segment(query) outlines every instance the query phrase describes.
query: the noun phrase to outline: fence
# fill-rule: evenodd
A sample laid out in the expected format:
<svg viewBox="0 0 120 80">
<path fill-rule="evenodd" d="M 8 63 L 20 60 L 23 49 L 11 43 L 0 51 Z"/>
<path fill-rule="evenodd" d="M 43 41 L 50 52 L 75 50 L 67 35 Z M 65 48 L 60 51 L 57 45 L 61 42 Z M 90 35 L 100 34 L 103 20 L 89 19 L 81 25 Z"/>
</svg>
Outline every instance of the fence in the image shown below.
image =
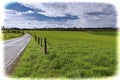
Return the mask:
<svg viewBox="0 0 120 80">
<path fill-rule="evenodd" d="M 45 55 L 46 53 L 47 55 L 47 38 L 41 39 L 43 38 L 37 37 L 35 34 L 34 37 L 35 41 L 39 44 L 37 45 L 40 45 Z M 44 40 L 44 44 L 43 42 Z"/>
<path fill-rule="evenodd" d="M 32 37 L 33 35 L 35 40 L 38 44 L 39 45 L 40 45 L 45 55 L 46 53 L 47 55 L 47 38 L 45 38 L 43 39 L 35 35 L 34 35 L 29 31 L 30 32 L 26 32 L 32 35 Z M 21 31 L 19 30 L 4 30 L 3 33 L 16 33 L 23 34 L 24 36 L 25 33 L 22 29 Z M 43 41 L 44 41 L 44 42 L 43 43 Z M 44 44 L 44 45 L 43 46 L 43 44 Z"/>
</svg>

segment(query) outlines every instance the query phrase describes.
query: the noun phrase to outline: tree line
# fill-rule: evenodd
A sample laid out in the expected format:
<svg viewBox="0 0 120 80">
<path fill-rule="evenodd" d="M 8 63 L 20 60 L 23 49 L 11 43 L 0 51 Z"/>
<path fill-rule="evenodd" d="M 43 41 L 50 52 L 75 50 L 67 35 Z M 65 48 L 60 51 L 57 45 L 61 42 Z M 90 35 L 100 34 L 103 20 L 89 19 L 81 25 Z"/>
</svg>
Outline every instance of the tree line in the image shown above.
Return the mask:
<svg viewBox="0 0 120 80">
<path fill-rule="evenodd" d="M 53 28 L 31 28 L 33 29 L 27 28 L 19 28 L 15 27 L 11 28 L 5 28 L 3 25 L 2 30 L 4 31 L 8 30 L 6 31 L 10 31 L 14 30 L 12 31 L 23 30 L 36 30 L 49 31 L 117 31 L 119 29 L 115 27 L 116 28 L 110 27 L 106 27 L 102 28 L 104 27 L 98 28 L 79 28 L 75 27 L 71 28 L 63 28 L 59 27 Z"/>
</svg>

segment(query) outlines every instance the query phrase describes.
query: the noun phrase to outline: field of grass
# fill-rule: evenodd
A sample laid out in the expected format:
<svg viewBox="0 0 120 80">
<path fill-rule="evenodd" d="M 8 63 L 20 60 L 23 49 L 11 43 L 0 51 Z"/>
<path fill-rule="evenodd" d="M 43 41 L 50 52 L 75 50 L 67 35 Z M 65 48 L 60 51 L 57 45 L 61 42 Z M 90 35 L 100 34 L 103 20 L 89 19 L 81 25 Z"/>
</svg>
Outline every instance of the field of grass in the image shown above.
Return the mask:
<svg viewBox="0 0 120 80">
<path fill-rule="evenodd" d="M 117 36 L 116 32 L 91 32 L 84 32 L 66 31 L 31 31 L 31 33 L 36 35 L 42 38 L 46 37 L 47 39 L 47 44 L 48 54 L 43 54 L 43 52 L 41 49 L 40 45 L 37 44 L 37 42 L 35 42 L 34 37 L 33 37 L 24 53 L 18 62 L 18 63 L 15 68 L 15 69 L 11 75 L 13 77 L 19 77 L 44 78 L 59 78 L 63 77 L 68 78 L 83 78 L 98 77 L 96 78 L 102 77 L 106 77 L 115 75 L 116 69 L 116 65 L 117 63 L 116 58 L 117 40 Z"/>
<path fill-rule="evenodd" d="M 19 33 L 15 34 L 17 33 L 4 33 L 0 35 L 4 35 L 3 36 L 2 40 L 6 40 L 18 37 L 22 36 L 22 34 L 17 34 Z"/>
</svg>

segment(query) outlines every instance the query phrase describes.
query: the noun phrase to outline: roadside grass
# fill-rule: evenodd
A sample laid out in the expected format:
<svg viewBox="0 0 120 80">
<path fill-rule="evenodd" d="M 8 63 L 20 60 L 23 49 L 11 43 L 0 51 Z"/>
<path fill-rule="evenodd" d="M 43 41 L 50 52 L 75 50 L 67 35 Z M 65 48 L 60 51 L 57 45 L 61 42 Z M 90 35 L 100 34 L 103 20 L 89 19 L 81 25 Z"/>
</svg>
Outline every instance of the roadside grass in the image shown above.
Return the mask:
<svg viewBox="0 0 120 80">
<path fill-rule="evenodd" d="M 3 41 L 3 35 L 4 34 L 0 33 L 0 41 Z"/>
<path fill-rule="evenodd" d="M 2 40 L 6 40 L 18 37 L 22 36 L 22 34 L 17 34 L 19 33 L 15 34 L 17 33 L 2 33 L 3 37 Z"/>
<path fill-rule="evenodd" d="M 14 71 L 11 75 L 11 77 L 22 77 L 41 78 L 58 78 L 62 77 L 69 78 L 89 78 L 93 77 L 95 78 L 106 77 L 115 75 L 116 70 L 117 58 L 116 60 L 117 48 L 117 38 L 115 32 L 111 32 L 111 34 L 108 33 L 110 32 L 100 32 L 92 32 L 92 34 L 88 32 L 83 32 L 65 31 L 31 31 L 31 33 L 38 36 L 42 38 L 46 37 L 47 38 L 47 42 L 48 54 L 43 54 L 43 52 L 41 49 L 40 45 L 37 44 L 37 41 L 36 43 L 33 37 L 27 48 L 17 64 L 17 65 Z"/>
</svg>

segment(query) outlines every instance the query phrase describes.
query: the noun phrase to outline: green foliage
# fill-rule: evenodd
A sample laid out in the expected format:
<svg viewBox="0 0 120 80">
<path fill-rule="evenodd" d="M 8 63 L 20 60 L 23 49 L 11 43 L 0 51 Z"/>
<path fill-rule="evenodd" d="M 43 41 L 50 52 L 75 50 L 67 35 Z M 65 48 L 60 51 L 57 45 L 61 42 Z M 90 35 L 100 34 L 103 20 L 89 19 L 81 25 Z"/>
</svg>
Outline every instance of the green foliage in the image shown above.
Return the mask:
<svg viewBox="0 0 120 80">
<path fill-rule="evenodd" d="M 16 67 L 14 72 L 12 73 L 12 77 L 30 77 L 35 78 L 39 77 L 44 78 L 54 77 L 55 78 L 61 77 L 72 78 L 81 78 L 100 77 L 114 76 L 116 69 L 116 49 L 117 45 L 116 36 L 115 32 L 106 32 L 108 31 L 102 32 L 86 32 L 60 31 L 30 31 L 30 33 L 39 37 L 42 38 L 46 37 L 47 39 L 47 44 L 48 54 L 43 54 L 43 52 L 41 49 L 40 45 L 37 44 L 37 42 L 35 42 L 34 37 L 33 37 L 26 50 L 20 59 Z"/>
</svg>

